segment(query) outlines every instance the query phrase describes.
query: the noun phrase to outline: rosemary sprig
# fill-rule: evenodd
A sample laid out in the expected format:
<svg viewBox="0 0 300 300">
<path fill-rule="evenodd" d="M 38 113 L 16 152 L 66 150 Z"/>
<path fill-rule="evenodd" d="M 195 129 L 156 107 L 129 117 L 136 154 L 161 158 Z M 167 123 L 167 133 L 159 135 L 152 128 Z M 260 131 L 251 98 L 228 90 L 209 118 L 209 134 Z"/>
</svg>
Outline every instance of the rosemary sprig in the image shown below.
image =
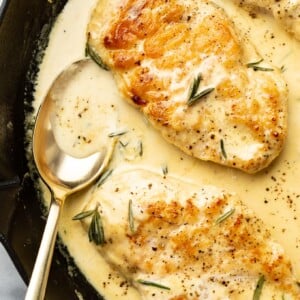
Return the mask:
<svg viewBox="0 0 300 300">
<path fill-rule="evenodd" d="M 127 131 L 125 130 L 121 131 L 119 131 L 113 132 L 109 134 L 108 133 L 108 137 L 114 137 L 121 136 L 127 133 Z"/>
<path fill-rule="evenodd" d="M 100 187 L 112 173 L 113 171 L 113 169 L 109 169 L 107 170 L 102 174 L 97 183 L 97 187 Z"/>
<path fill-rule="evenodd" d="M 255 300 L 259 300 L 262 292 L 263 287 L 265 280 L 265 279 L 264 275 L 262 275 L 260 276 L 255 288 L 253 296 L 253 298 L 251 299 Z"/>
<path fill-rule="evenodd" d="M 109 70 L 108 66 L 104 63 L 100 56 L 94 51 L 88 43 L 86 45 L 85 52 L 85 56 L 89 56 L 97 65 L 103 69 L 108 71 Z"/>
<path fill-rule="evenodd" d="M 235 208 L 233 208 L 223 214 L 221 216 L 216 219 L 215 224 L 219 224 L 223 222 L 227 219 L 235 212 Z"/>
<path fill-rule="evenodd" d="M 264 59 L 260 59 L 260 60 L 255 62 L 249 63 L 246 65 L 248 68 L 253 68 L 254 71 L 274 71 L 274 69 L 272 68 L 268 68 L 259 66 L 259 65 L 263 60 Z"/>
<path fill-rule="evenodd" d="M 167 290 L 171 290 L 171 288 L 157 283 L 150 281 L 139 279 L 138 278 L 137 282 L 144 285 L 151 286 Z"/>
<path fill-rule="evenodd" d="M 194 105 L 197 102 L 202 98 L 212 92 L 214 89 L 213 87 L 207 88 L 197 93 L 199 88 L 202 77 L 201 73 L 195 78 L 194 79 L 189 91 L 187 105 L 190 106 Z"/>
<path fill-rule="evenodd" d="M 92 218 L 91 222 L 89 226 L 88 232 L 89 242 L 93 242 L 97 245 L 103 245 L 105 242 L 104 230 L 102 222 L 101 217 L 98 210 L 98 204 L 95 209 L 82 212 L 76 215 L 71 219 L 74 220 L 82 220 L 88 217 L 92 216 Z"/>
<path fill-rule="evenodd" d="M 128 217 L 129 227 L 132 233 L 136 232 L 135 231 L 134 223 L 134 219 L 132 205 L 132 201 L 130 198 L 128 206 Z"/>
<path fill-rule="evenodd" d="M 221 153 L 225 160 L 226 158 L 227 160 L 227 154 L 225 150 L 224 141 L 222 138 L 220 141 L 220 145 Z"/>
</svg>

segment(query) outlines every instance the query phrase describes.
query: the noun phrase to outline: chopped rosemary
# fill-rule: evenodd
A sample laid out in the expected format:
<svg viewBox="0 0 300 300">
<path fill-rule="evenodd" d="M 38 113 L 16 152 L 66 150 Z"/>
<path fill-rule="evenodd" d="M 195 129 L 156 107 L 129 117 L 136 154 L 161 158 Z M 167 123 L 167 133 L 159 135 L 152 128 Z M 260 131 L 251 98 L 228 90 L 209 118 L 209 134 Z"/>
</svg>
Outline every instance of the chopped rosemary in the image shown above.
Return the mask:
<svg viewBox="0 0 300 300">
<path fill-rule="evenodd" d="M 97 187 L 101 186 L 112 173 L 113 171 L 113 169 L 109 169 L 107 170 L 102 174 L 97 183 Z"/>
<path fill-rule="evenodd" d="M 286 68 L 283 64 L 280 68 L 280 72 L 282 73 L 286 71 Z"/>
<path fill-rule="evenodd" d="M 259 278 L 258 282 L 257 282 L 253 296 L 252 300 L 259 300 L 262 292 L 263 287 L 265 280 L 264 274 L 263 276 L 262 274 Z"/>
<path fill-rule="evenodd" d="M 151 286 L 167 290 L 171 290 L 170 287 L 165 286 L 154 282 L 140 279 L 138 279 L 137 282 L 144 285 Z"/>
<path fill-rule="evenodd" d="M 94 51 L 88 43 L 87 42 L 85 50 L 85 54 L 86 56 L 90 56 L 93 61 L 100 67 L 105 70 L 109 70 L 108 66 L 104 63 L 100 56 Z"/>
<path fill-rule="evenodd" d="M 227 160 L 227 154 L 225 150 L 224 141 L 225 140 L 221 139 L 220 142 L 221 153 L 225 160 L 226 158 Z"/>
<path fill-rule="evenodd" d="M 119 144 L 124 148 L 126 148 L 128 144 L 128 142 L 125 143 L 120 140 L 119 139 Z"/>
<path fill-rule="evenodd" d="M 216 88 L 211 87 L 209 88 L 207 88 L 203 90 L 199 93 L 197 94 L 193 97 L 189 99 L 187 103 L 189 107 L 193 105 L 197 102 L 202 98 L 204 97 L 213 91 Z"/>
<path fill-rule="evenodd" d="M 101 217 L 98 211 L 98 207 L 97 206 L 92 217 L 92 219 L 91 224 L 90 224 L 88 233 L 89 239 L 90 242 L 94 242 L 97 245 L 102 245 L 105 243 L 105 239 L 103 226 L 102 222 Z"/>
<path fill-rule="evenodd" d="M 263 59 L 259 59 L 261 60 L 255 62 L 249 63 L 246 65 L 248 68 L 253 68 L 254 71 L 274 71 L 274 69 L 272 68 L 262 67 L 258 65 L 263 61 Z"/>
<path fill-rule="evenodd" d="M 215 224 L 219 224 L 223 222 L 232 215 L 235 211 L 235 209 L 233 208 L 231 209 L 216 219 Z"/>
<path fill-rule="evenodd" d="M 90 216 L 92 216 L 92 218 L 91 222 L 89 226 L 88 232 L 89 242 L 93 242 L 97 245 L 101 245 L 105 243 L 104 231 L 101 218 L 98 209 L 98 204 L 95 209 L 82 212 L 76 215 L 71 219 L 74 220 L 81 220 Z"/>
<path fill-rule="evenodd" d="M 190 88 L 189 95 L 189 99 L 193 98 L 196 94 L 198 90 L 200 83 L 202 79 L 202 77 L 201 72 L 195 79 L 194 77 L 193 83 Z"/>
<path fill-rule="evenodd" d="M 143 155 L 143 145 L 142 141 L 139 141 L 138 148 L 138 152 L 140 157 L 144 156 Z"/>
<path fill-rule="evenodd" d="M 87 210 L 89 211 L 85 211 L 78 214 L 73 217 L 72 220 L 81 220 L 90 216 L 94 213 L 94 210 Z"/>
<path fill-rule="evenodd" d="M 202 78 L 201 72 L 196 78 L 195 77 L 189 91 L 187 104 L 188 106 L 192 106 L 194 104 L 202 98 L 210 93 L 215 89 L 213 88 L 207 88 L 203 90 L 197 94 Z"/>
<path fill-rule="evenodd" d="M 169 166 L 166 165 L 162 166 L 162 171 L 164 176 L 166 176 L 168 173 L 168 167 Z"/>
<path fill-rule="evenodd" d="M 135 231 L 134 223 L 134 219 L 132 205 L 132 201 L 130 198 L 128 208 L 128 217 L 129 227 L 132 233 L 136 232 Z"/>
<path fill-rule="evenodd" d="M 250 68 L 251 67 L 253 67 L 257 65 L 263 61 L 263 59 L 261 59 L 255 62 L 247 63 L 247 65 L 246 66 Z"/>
<path fill-rule="evenodd" d="M 119 131 L 110 133 L 108 136 L 109 137 L 114 137 L 121 136 L 127 133 L 127 131 L 123 130 L 124 131 Z"/>
</svg>

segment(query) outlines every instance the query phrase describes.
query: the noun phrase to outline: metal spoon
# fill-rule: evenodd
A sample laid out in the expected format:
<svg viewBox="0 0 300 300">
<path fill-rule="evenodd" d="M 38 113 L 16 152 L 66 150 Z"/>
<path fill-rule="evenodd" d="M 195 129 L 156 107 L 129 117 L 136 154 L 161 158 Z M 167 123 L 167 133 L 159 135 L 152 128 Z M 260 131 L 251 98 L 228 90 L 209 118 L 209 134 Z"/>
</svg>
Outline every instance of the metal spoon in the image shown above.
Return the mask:
<svg viewBox="0 0 300 300">
<path fill-rule="evenodd" d="M 64 202 L 67 196 L 84 188 L 96 179 L 101 173 L 110 159 L 114 144 L 113 140 L 107 145 L 103 145 L 103 149 L 85 158 L 75 158 L 62 151 L 56 142 L 53 132 L 53 127 L 51 123 L 55 108 L 55 100 L 61 94 L 83 69 L 89 67 L 93 62 L 89 60 L 82 60 L 73 64 L 61 73 L 55 80 L 50 89 L 39 110 L 36 120 L 33 135 L 33 154 L 35 163 L 38 171 L 43 180 L 49 188 L 52 196 L 48 218 L 35 264 L 25 299 L 29 300 L 44 299 L 45 292 L 56 238 L 59 219 Z"/>
</svg>

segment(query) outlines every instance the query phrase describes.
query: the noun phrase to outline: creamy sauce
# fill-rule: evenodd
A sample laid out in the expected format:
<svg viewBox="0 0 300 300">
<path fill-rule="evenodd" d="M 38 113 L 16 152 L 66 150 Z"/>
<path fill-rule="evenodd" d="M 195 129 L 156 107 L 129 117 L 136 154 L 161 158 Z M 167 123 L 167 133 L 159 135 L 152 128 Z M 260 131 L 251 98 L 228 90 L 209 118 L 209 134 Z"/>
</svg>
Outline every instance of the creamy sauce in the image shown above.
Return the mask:
<svg viewBox="0 0 300 300">
<path fill-rule="evenodd" d="M 300 282 L 300 190 L 299 186 L 300 170 L 300 142 L 298 131 L 300 127 L 300 71 L 300 42 L 290 37 L 268 16 L 252 18 L 244 11 L 235 7 L 228 1 L 215 0 L 219 5 L 225 8 L 240 30 L 255 44 L 265 60 L 279 67 L 284 66 L 283 74 L 289 86 L 289 132 L 284 151 L 269 168 L 255 175 L 249 175 L 233 169 L 222 167 L 212 163 L 199 161 L 189 157 L 168 143 L 148 124 L 143 115 L 120 98 L 113 79 L 109 72 L 101 70 L 92 74 L 94 82 L 88 89 L 90 105 L 87 117 L 83 123 L 78 122 L 78 114 L 82 111 L 82 107 L 74 110 L 77 101 L 69 103 L 70 98 L 66 98 L 62 105 L 65 109 L 64 118 L 72 117 L 72 131 L 68 135 L 70 139 L 62 138 L 63 147 L 75 155 L 80 155 L 95 151 L 104 140 L 95 138 L 89 143 L 74 143 L 79 126 L 87 126 L 87 120 L 96 126 L 91 132 L 102 134 L 101 126 L 105 127 L 105 138 L 108 132 L 126 131 L 126 134 L 119 137 L 114 156 L 110 166 L 116 173 L 129 168 L 142 167 L 160 172 L 167 167 L 170 174 L 192 182 L 214 185 L 239 194 L 243 202 L 252 209 L 265 223 L 271 232 L 274 239 L 282 245 L 290 258 L 297 278 Z M 76 263 L 94 287 L 108 299 L 139 299 L 137 292 L 127 285 L 121 284 L 125 279 L 115 271 L 111 270 L 88 239 L 87 234 L 79 222 L 72 221 L 72 217 L 82 211 L 88 200 L 92 188 L 67 200 L 64 209 L 59 231 L 62 239 Z M 35 107 L 39 106 L 53 80 L 64 69 L 73 62 L 84 57 L 87 24 L 96 0 L 70 0 L 54 26 L 47 51 L 41 66 L 35 98 Z M 56 136 L 63 137 L 62 132 L 66 132 L 66 126 L 62 125 Z M 45 200 L 49 199 L 48 191 L 45 191 Z M 82 93 L 81 99 L 86 99 L 86 94 Z"/>
</svg>

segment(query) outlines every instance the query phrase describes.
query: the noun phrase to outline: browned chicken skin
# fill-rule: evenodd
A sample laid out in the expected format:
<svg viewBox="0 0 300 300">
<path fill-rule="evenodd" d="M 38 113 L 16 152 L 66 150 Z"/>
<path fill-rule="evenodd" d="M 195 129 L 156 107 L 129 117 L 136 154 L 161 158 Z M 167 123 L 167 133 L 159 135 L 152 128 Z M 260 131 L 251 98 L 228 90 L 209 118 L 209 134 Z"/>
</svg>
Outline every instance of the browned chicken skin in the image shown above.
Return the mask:
<svg viewBox="0 0 300 300">
<path fill-rule="evenodd" d="M 227 166 L 237 168 L 249 173 L 255 173 L 269 165 L 279 154 L 283 147 L 287 129 L 286 121 L 287 87 L 279 71 L 273 66 L 266 65 L 249 43 L 240 37 L 235 27 L 223 10 L 209 1 L 173 1 L 129 0 L 127 1 L 100 1 L 93 14 L 88 27 L 88 44 L 91 50 L 99 55 L 106 66 L 113 72 L 120 91 L 124 98 L 141 110 L 155 127 L 161 132 L 165 139 L 178 147 L 188 154 L 200 159 L 212 161 Z"/>
<path fill-rule="evenodd" d="M 99 250 L 108 263 L 115 268 L 138 289 L 144 299 L 251 299 L 258 279 L 264 276 L 264 299 L 280 299 L 283 294 L 288 299 L 300 299 L 300 290 L 293 275 L 290 262 L 281 246 L 274 241 L 262 221 L 234 195 L 212 186 L 199 186 L 176 179 L 169 175 L 165 177 L 146 170 L 134 170 L 114 175 L 94 191 L 85 210 L 93 210 L 98 206 L 105 239 L 104 245 L 99 245 Z M 144 280 L 170 288 L 166 290 L 143 285 Z M 91 220 L 85 219 L 85 226 L 89 226 Z"/>
</svg>

